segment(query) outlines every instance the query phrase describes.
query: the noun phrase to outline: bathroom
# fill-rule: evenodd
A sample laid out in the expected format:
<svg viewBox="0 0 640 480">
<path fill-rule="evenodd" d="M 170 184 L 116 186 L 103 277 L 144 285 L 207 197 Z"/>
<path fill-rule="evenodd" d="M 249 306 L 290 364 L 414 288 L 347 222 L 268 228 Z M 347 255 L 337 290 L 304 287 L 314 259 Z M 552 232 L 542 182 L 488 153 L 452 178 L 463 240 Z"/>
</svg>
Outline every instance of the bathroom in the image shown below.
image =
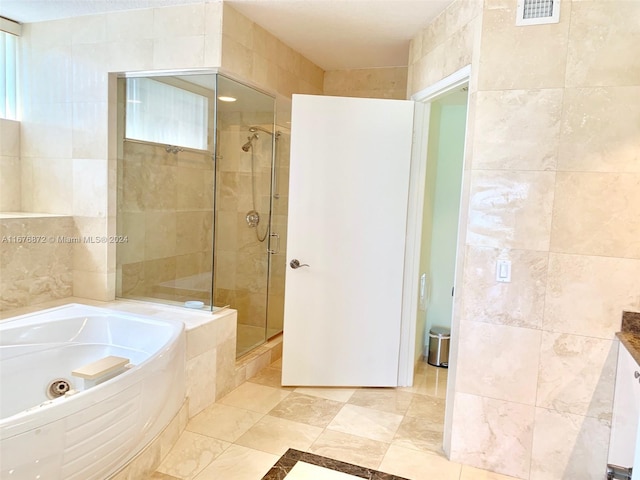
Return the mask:
<svg viewBox="0 0 640 480">
<path fill-rule="evenodd" d="M 218 66 L 288 98 L 293 93 L 382 96 L 383 85 L 397 98 L 406 98 L 471 63 L 466 154 L 466 192 L 464 266 L 456 288 L 457 317 L 453 323 L 452 355 L 458 355 L 450 424 L 451 459 L 521 478 L 578 478 L 606 463 L 615 363 L 613 333 L 619 330 L 621 310 L 639 310 L 640 255 L 634 242 L 640 232 L 640 223 L 632 207 L 638 201 L 638 118 L 628 104 L 639 97 L 639 62 L 632 49 L 639 36 L 631 2 L 563 1 L 559 24 L 527 28 L 513 26 L 515 2 L 458 1 L 412 38 L 404 89 L 401 71 L 362 72 L 372 88 L 363 88 L 357 71 L 323 71 L 228 4 L 210 3 L 151 10 L 139 10 L 32 24 L 23 26 L 23 55 L 32 65 L 23 82 L 26 101 L 22 122 L 2 129 L 2 196 L 11 190 L 21 203 L 1 208 L 5 211 L 48 212 L 68 217 L 38 220 L 45 230 L 65 235 L 117 235 L 117 79 L 105 72 L 187 70 Z M 110 301 L 116 292 L 116 245 L 78 244 L 12 259 L 16 278 L 3 265 L 1 295 L 12 308 L 67 296 Z M 512 284 L 495 285 L 495 261 L 504 252 L 513 263 Z M 22 178 L 20 185 L 6 186 L 6 178 Z M 621 25 L 622 35 L 614 35 L 611 24 Z M 603 33 L 591 41 L 595 26 Z"/>
</svg>

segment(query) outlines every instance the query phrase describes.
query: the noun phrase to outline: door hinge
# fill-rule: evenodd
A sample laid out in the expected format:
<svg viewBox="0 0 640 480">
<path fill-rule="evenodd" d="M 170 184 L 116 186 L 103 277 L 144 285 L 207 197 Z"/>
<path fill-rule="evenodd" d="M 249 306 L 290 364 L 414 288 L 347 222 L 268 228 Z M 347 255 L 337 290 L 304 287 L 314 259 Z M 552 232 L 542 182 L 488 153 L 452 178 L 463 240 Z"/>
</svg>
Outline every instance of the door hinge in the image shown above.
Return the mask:
<svg viewBox="0 0 640 480">
<path fill-rule="evenodd" d="M 631 480 L 632 476 L 632 467 L 622 467 L 617 465 L 607 464 L 607 480 Z"/>
</svg>

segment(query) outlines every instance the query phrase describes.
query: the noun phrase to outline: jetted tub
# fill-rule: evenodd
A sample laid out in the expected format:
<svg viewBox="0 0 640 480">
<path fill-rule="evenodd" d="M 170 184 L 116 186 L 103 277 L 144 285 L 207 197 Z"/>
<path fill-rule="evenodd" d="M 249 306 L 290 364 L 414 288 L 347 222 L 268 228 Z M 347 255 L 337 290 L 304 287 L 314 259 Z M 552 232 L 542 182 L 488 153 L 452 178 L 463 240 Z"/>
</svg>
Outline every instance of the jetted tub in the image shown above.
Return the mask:
<svg viewBox="0 0 640 480">
<path fill-rule="evenodd" d="M 165 428 L 180 408 L 185 398 L 185 336 L 183 323 L 145 317 L 107 309 L 72 304 L 0 321 L 0 477 L 4 480 L 25 479 L 103 480 L 114 474 Z M 70 372 L 109 356 L 125 357 L 131 362 L 123 372 L 97 385 L 84 389 L 84 380 L 72 376 Z M 60 379 L 67 380 L 72 391 L 52 400 L 47 395 L 51 382 Z"/>
</svg>

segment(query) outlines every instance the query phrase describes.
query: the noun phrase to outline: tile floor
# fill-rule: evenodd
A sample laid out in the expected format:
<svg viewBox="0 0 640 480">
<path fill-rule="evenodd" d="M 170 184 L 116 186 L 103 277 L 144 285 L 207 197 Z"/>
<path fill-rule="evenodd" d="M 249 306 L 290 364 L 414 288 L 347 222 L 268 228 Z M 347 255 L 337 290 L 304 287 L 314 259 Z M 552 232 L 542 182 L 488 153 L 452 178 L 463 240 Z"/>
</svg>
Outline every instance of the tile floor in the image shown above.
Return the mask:
<svg viewBox="0 0 640 480">
<path fill-rule="evenodd" d="M 382 388 L 296 388 L 280 386 L 281 364 L 280 359 L 190 420 L 179 440 L 150 480 L 260 480 L 290 447 L 415 480 L 505 480 L 510 478 L 448 461 L 441 452 L 447 370 L 421 364 L 417 370 L 413 387 L 392 389 Z"/>
</svg>

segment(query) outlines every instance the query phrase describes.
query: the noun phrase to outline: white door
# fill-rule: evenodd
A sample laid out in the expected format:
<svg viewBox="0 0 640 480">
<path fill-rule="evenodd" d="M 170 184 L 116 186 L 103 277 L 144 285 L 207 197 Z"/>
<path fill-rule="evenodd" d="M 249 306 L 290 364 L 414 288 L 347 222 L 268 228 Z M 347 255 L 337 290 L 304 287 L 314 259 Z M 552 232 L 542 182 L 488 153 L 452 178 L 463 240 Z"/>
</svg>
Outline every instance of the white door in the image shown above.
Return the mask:
<svg viewBox="0 0 640 480">
<path fill-rule="evenodd" d="M 295 259 L 303 266 L 294 269 L 288 266 L 286 274 L 282 385 L 331 386 L 396 386 L 398 382 L 398 365 L 411 148 L 414 104 L 410 101 L 294 95 L 292 111 L 291 156 L 287 248 L 289 263 Z"/>
</svg>

